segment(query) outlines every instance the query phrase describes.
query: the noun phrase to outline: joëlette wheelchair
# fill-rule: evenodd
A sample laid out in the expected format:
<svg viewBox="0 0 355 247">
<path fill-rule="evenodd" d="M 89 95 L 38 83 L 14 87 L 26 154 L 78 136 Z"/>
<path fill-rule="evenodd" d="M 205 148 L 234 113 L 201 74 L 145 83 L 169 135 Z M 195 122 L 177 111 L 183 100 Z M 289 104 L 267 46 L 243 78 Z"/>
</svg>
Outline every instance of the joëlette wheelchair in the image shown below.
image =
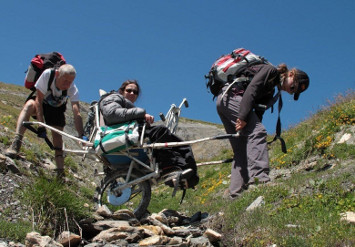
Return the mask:
<svg viewBox="0 0 355 247">
<path fill-rule="evenodd" d="M 63 152 L 82 155 L 84 161 L 87 155 L 95 155 L 98 160 L 103 164 L 103 172 L 95 174 L 104 176 L 95 192 L 94 201 L 97 208 L 106 205 L 112 212 L 121 209 L 128 209 L 132 211 L 137 218 L 141 218 L 147 211 L 151 198 L 151 190 L 152 186 L 168 180 L 184 185 L 184 175 L 189 173 L 191 169 L 178 172 L 172 176 L 164 176 L 158 163 L 156 163 L 153 154 L 154 150 L 169 147 L 185 146 L 200 142 L 212 140 L 231 138 L 238 136 L 229 134 L 189 141 L 161 143 L 147 143 L 142 134 L 140 139 L 138 145 L 114 153 L 98 155 L 93 147 L 93 141 L 103 122 L 99 109 L 98 103 L 95 100 L 90 107 L 91 111 L 88 117 L 88 121 L 85 126 L 85 132 L 89 137 L 89 141 L 84 141 L 81 139 L 58 130 L 41 122 L 24 122 L 23 125 L 34 132 L 37 130 L 31 125 L 38 125 L 54 131 L 81 144 L 79 149 L 67 149 L 63 144 Z M 172 133 L 176 133 L 182 106 L 188 107 L 188 101 L 184 98 L 179 106 L 172 104 L 166 115 L 159 114 L 164 124 Z M 176 188 L 184 188 L 176 186 L 172 195 L 176 194 Z M 50 140 L 46 139 L 47 144 L 51 146 Z"/>
</svg>

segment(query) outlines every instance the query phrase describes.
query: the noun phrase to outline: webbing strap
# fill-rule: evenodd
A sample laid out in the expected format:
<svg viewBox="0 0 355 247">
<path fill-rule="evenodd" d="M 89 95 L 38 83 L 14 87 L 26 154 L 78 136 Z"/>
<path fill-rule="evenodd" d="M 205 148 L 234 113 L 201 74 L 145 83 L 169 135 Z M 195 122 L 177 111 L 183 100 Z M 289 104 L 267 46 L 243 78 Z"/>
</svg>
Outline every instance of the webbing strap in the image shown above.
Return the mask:
<svg viewBox="0 0 355 247">
<path fill-rule="evenodd" d="M 108 153 L 104 148 L 102 144 L 102 142 L 100 139 L 99 145 L 104 154 L 108 154 Z"/>
<path fill-rule="evenodd" d="M 273 140 L 267 143 L 270 144 L 277 140 L 280 140 L 281 144 L 281 149 L 283 153 L 287 153 L 286 143 L 285 142 L 281 136 L 281 123 L 280 114 L 283 104 L 281 94 L 280 90 L 278 93 L 279 96 L 278 97 L 279 102 L 278 105 L 278 118 L 276 128 L 276 134 Z"/>
<path fill-rule="evenodd" d="M 31 89 L 31 92 L 27 98 L 26 97 L 25 103 L 32 98 L 35 93 L 36 93 L 36 89 L 34 88 L 35 89 Z"/>
<path fill-rule="evenodd" d="M 50 77 L 48 83 L 47 91 L 51 91 L 52 92 L 51 86 L 54 80 L 55 76 L 55 69 L 51 69 Z M 67 90 L 63 90 L 62 92 L 62 96 L 67 96 Z"/>
<path fill-rule="evenodd" d="M 55 70 L 53 69 L 51 69 L 50 77 L 48 83 L 47 87 L 47 91 L 52 91 L 51 88 L 51 86 L 53 82 L 55 75 Z M 31 90 L 32 91 L 29 95 L 25 101 L 25 103 L 33 97 L 33 96 L 36 92 L 36 88 L 35 87 L 31 88 Z M 67 90 L 63 90 L 65 91 L 62 91 L 62 95 L 65 96 L 67 96 Z"/>
</svg>

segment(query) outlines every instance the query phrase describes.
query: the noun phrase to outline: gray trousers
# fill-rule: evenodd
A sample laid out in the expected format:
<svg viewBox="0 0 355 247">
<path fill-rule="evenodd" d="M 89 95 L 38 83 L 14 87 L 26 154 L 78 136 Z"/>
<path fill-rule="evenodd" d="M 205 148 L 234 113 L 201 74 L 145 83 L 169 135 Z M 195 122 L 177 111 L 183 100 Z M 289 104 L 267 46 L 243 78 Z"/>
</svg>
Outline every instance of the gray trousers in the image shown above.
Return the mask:
<svg viewBox="0 0 355 247">
<path fill-rule="evenodd" d="M 232 196 L 236 196 L 246 188 L 248 183 L 250 184 L 256 182 L 256 180 L 260 182 L 266 182 L 270 181 L 269 175 L 269 161 L 266 136 L 267 138 L 267 133 L 265 128 L 255 113 L 251 112 L 248 117 L 246 126 L 240 131 L 241 136 L 236 138 L 231 138 L 230 141 L 234 155 L 231 170 L 231 180 L 229 188 L 230 194 Z M 235 128 L 242 96 L 235 93 L 235 91 L 231 87 L 222 99 L 222 93 L 220 93 L 217 99 L 217 111 L 227 133 L 230 134 L 235 134 L 236 132 Z"/>
</svg>

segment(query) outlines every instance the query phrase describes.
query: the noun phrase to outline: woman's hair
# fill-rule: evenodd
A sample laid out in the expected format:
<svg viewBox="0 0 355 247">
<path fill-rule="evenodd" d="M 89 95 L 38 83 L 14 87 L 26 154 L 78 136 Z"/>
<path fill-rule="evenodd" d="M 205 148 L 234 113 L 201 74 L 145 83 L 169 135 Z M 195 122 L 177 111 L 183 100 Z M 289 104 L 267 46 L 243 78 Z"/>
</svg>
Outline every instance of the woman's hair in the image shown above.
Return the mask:
<svg viewBox="0 0 355 247">
<path fill-rule="evenodd" d="M 292 68 L 291 70 L 288 69 L 286 64 L 283 63 L 279 65 L 278 64 L 277 69 L 280 74 L 280 81 L 283 82 L 284 82 L 288 75 L 288 72 L 291 71 L 294 73 L 294 79 L 295 81 L 298 85 L 297 92 L 295 92 L 294 97 L 295 100 L 298 100 L 300 93 L 301 93 L 306 90 L 309 86 L 309 78 L 307 74 L 303 71 L 296 68 Z"/>
<path fill-rule="evenodd" d="M 309 80 L 308 75 L 303 71 L 296 68 L 291 68 L 293 69 L 289 70 L 286 64 L 282 63 L 277 66 L 277 69 L 280 74 L 280 78 L 282 82 L 283 81 L 285 80 L 287 76 L 289 71 L 292 71 L 295 75 L 295 79 L 298 83 L 299 82 L 303 80 Z"/>
<path fill-rule="evenodd" d="M 141 92 L 140 87 L 137 80 L 128 80 L 124 81 L 118 90 L 119 93 L 122 94 L 123 94 L 124 91 L 127 85 L 131 84 L 135 84 L 137 86 L 137 90 L 138 92 L 137 97 L 139 96 Z"/>
<path fill-rule="evenodd" d="M 277 67 L 277 70 L 280 74 L 280 81 L 283 82 L 286 78 L 289 70 L 288 69 L 287 65 L 283 63 L 281 65 L 280 63 Z"/>
</svg>

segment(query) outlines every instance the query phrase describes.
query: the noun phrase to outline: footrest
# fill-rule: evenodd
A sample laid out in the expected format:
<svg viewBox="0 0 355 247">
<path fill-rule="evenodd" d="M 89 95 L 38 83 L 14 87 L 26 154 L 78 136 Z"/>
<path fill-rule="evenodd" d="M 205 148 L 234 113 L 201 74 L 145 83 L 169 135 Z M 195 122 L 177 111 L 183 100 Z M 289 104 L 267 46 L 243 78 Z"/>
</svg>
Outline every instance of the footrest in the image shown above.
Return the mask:
<svg viewBox="0 0 355 247">
<path fill-rule="evenodd" d="M 183 171 L 178 171 L 172 172 L 164 176 L 165 177 L 164 182 L 167 185 L 174 188 L 185 189 L 189 188 L 188 187 L 188 184 L 187 179 L 191 177 L 191 175 L 195 172 L 190 168 Z"/>
</svg>

